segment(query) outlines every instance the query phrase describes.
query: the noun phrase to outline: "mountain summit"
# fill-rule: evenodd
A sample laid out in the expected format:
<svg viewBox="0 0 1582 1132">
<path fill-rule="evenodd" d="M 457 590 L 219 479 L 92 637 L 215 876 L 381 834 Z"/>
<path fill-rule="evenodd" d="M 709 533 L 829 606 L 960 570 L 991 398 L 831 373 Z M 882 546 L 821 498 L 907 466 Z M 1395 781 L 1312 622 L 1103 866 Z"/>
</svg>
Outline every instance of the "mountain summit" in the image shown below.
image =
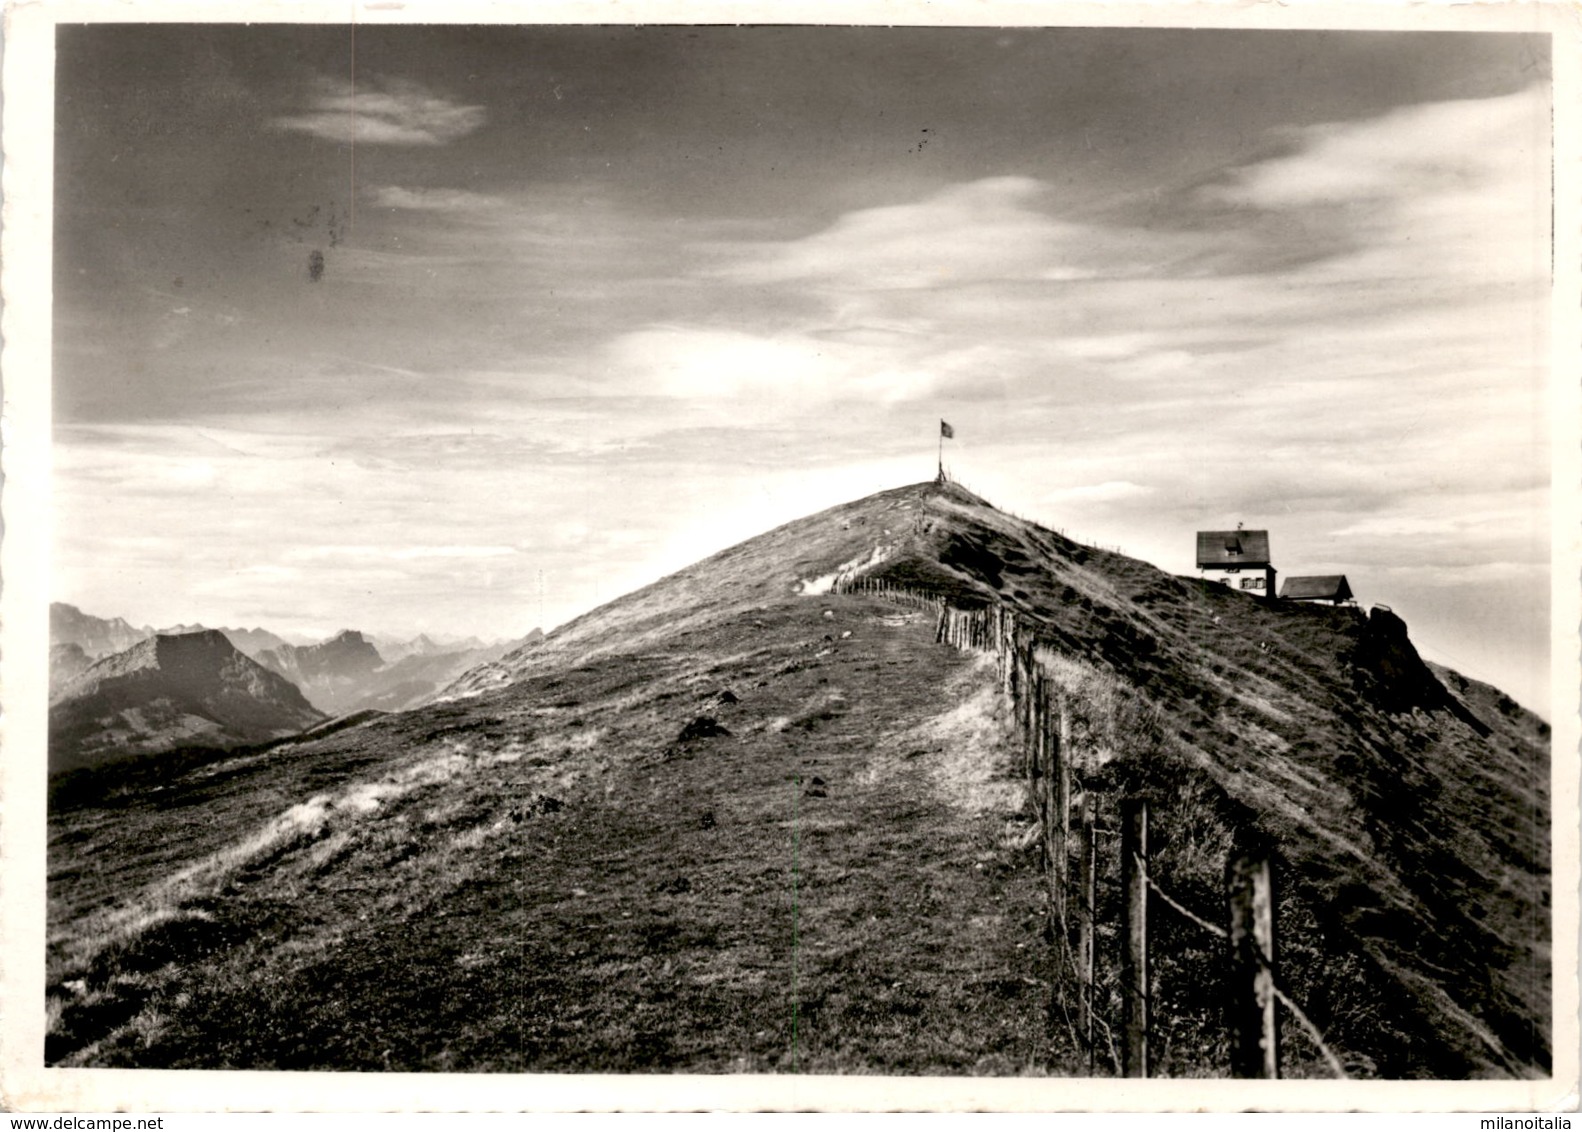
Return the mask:
<svg viewBox="0 0 1582 1132">
<path fill-rule="evenodd" d="M 50 768 L 53 772 L 181 746 L 233 747 L 291 735 L 323 718 L 290 682 L 267 670 L 238 651 L 219 630 L 206 630 L 188 634 L 156 635 L 90 665 L 53 695 L 50 713 Z"/>
<path fill-rule="evenodd" d="M 1371 1077 L 1533 1076 L 1547 1072 L 1550 1036 L 1548 727 L 1491 688 L 1422 662 L 1394 614 L 1264 601 L 1067 540 L 948 483 L 891 490 L 779 527 L 608 604 L 455 681 L 443 702 L 290 742 L 217 780 L 182 777 L 130 803 L 106 782 L 120 824 L 115 891 L 90 879 L 74 831 L 96 828 L 110 802 L 85 794 L 52 812 L 51 1063 L 234 1067 L 1049 1074 L 1112 1073 L 1111 1053 L 1077 1045 L 1042 860 L 1048 797 L 1032 789 L 994 654 L 937 643 L 937 609 L 1002 611 L 1031 633 L 1085 793 L 1150 800 L 1157 900 L 1154 1072 L 1188 1077 L 1225 1074 L 1223 943 L 1199 925 L 1222 916 L 1225 863 L 1239 845 L 1270 846 L 1277 888 L 1280 978 L 1320 1038 L 1286 1025 L 1286 1071 Z M 1119 1027 L 1117 863 L 1099 869 L 1098 1010 Z M 115 964 L 167 952 L 190 935 L 203 941 L 113 1009 Z M 190 841 L 189 862 L 150 849 Z"/>
</svg>

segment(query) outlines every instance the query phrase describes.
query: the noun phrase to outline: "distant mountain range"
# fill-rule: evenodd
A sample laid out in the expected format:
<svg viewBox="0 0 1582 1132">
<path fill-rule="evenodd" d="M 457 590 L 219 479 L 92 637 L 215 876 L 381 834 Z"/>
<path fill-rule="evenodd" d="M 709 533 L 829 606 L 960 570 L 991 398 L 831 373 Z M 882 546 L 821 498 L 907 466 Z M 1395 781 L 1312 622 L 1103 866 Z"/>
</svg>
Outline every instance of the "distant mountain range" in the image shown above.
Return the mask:
<svg viewBox="0 0 1582 1132">
<path fill-rule="evenodd" d="M 50 634 L 52 646 L 76 645 L 90 660 L 122 651 L 143 640 L 158 634 L 174 636 L 206 631 L 210 628 L 200 624 L 181 624 L 159 629 L 146 626 L 139 628 L 118 617 L 107 619 L 88 614 L 69 604 L 56 602 L 50 606 Z M 252 657 L 265 650 L 288 644 L 285 639 L 262 628 L 251 629 L 220 627 L 215 630 L 221 633 L 241 652 Z"/>
<path fill-rule="evenodd" d="M 100 618 L 63 603 L 51 605 L 51 769 L 62 769 L 122 756 L 189 746 L 231 747 L 295 732 L 325 718 L 368 710 L 399 711 L 419 704 L 474 667 L 527 647 L 544 636 L 539 629 L 518 640 L 489 644 L 470 637 L 452 645 L 421 635 L 408 641 L 381 637 L 385 653 L 361 632 L 347 629 L 318 644 L 297 645 L 264 628 L 236 629 L 183 624 L 160 630 L 134 626 L 122 618 Z M 180 675 L 171 686 L 170 670 L 178 657 Z M 251 695 L 259 702 L 248 707 L 242 702 Z"/>
<path fill-rule="evenodd" d="M 157 634 L 92 664 L 68 681 L 52 699 L 49 720 L 51 773 L 126 757 L 185 746 L 228 748 L 292 735 L 325 719 L 292 683 L 240 653 L 220 631 L 206 630 L 176 635 Z"/>
<path fill-rule="evenodd" d="M 414 641 L 387 644 L 396 658 L 389 658 L 359 631 L 345 630 L 321 644 L 309 646 L 284 645 L 259 653 L 258 661 L 296 684 L 314 705 L 335 716 L 371 708 L 394 712 L 420 704 L 467 671 L 542 640 L 542 631 L 535 629 L 522 640 L 449 649 L 422 635 Z"/>
<path fill-rule="evenodd" d="M 410 656 L 427 656 L 492 650 L 501 647 L 510 647 L 533 642 L 542 637 L 542 631 L 535 629 L 525 637 L 515 642 L 486 641 L 476 636 L 462 638 L 434 637 L 424 634 L 408 640 L 379 635 L 365 635 L 375 646 L 386 663 L 393 664 Z"/>
<path fill-rule="evenodd" d="M 289 645 L 285 639 L 267 630 L 257 627 L 249 629 L 218 627 L 216 631 L 222 633 L 239 651 L 255 659 L 264 651 Z M 195 623 L 190 625 L 181 624 L 158 630 L 160 634 L 173 635 L 205 631 L 208 627 Z"/>
<path fill-rule="evenodd" d="M 73 605 L 52 602 L 50 609 L 50 645 L 76 645 L 88 658 L 96 658 L 122 651 L 153 635 L 153 630 L 146 627 L 138 629 L 119 617 L 106 619 L 84 613 Z"/>
<path fill-rule="evenodd" d="M 283 645 L 264 651 L 258 658 L 262 664 L 293 682 L 320 708 L 334 716 L 358 709 L 363 686 L 369 677 L 384 664 L 379 652 L 356 630 L 344 630 L 328 640 L 312 646 Z"/>
</svg>

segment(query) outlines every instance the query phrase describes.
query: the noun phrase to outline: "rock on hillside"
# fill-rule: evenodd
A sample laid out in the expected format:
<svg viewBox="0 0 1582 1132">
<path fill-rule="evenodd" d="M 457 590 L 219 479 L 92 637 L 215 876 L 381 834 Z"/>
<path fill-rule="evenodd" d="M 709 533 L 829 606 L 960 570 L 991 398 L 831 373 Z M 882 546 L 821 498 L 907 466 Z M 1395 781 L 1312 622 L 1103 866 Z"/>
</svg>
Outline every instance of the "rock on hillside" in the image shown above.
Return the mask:
<svg viewBox="0 0 1582 1132">
<path fill-rule="evenodd" d="M 50 605 L 50 640 L 52 645 L 77 645 L 88 657 L 97 658 L 119 652 L 152 635 L 153 631 L 147 628 L 136 628 L 121 618 L 104 619 L 83 612 L 73 605 L 56 602 Z"/>
<path fill-rule="evenodd" d="M 261 742 L 294 734 L 324 718 L 290 682 L 244 656 L 217 630 L 171 636 L 157 635 L 89 666 L 52 698 L 49 717 L 50 739 L 49 760 L 51 773 L 184 746 L 226 748 Z"/>
<path fill-rule="evenodd" d="M 197 1067 L 1005 1074 L 1089 1072 L 1057 1009 L 1072 1000 L 1055 953 L 1025 780 L 993 661 L 934 643 L 932 614 L 836 584 L 859 574 L 936 595 L 960 607 L 1001 605 L 1034 629 L 1067 709 L 1084 788 L 1109 799 L 1140 791 L 1154 804 L 1158 877 L 1185 906 L 1217 919 L 1226 853 L 1245 840 L 1274 846 L 1283 980 L 1352 1075 L 1380 1077 L 1544 1076 L 1551 1029 L 1547 729 L 1495 692 L 1422 664 L 1399 617 L 1260 601 L 1064 539 L 953 486 L 913 485 L 833 508 L 723 551 L 464 675 L 441 702 L 285 744 L 260 763 L 163 783 L 159 797 L 115 792 L 51 813 L 51 1063 Z M 1222 945 L 1160 905 L 1155 1039 L 1160 1074 L 1224 1075 Z M 191 933 L 203 941 L 123 995 L 115 966 L 166 955 Z M 1296 1076 L 1328 1072 L 1320 1053 L 1287 1018 L 1287 1071 Z M 1113 992 L 1116 940 L 1112 916 L 1100 944 Z M 92 840 L 114 807 L 115 846 Z"/>
</svg>

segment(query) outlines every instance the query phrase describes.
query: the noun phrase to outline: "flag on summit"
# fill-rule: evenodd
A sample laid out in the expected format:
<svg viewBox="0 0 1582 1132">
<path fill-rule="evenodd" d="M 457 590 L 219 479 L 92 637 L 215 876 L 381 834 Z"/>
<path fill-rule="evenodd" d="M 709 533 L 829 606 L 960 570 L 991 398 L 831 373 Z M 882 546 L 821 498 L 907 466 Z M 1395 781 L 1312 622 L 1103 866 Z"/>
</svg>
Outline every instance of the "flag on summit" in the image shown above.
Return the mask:
<svg viewBox="0 0 1582 1132">
<path fill-rule="evenodd" d="M 954 438 L 954 431 L 951 425 L 942 419 L 940 423 L 940 432 L 941 438 Z"/>
</svg>

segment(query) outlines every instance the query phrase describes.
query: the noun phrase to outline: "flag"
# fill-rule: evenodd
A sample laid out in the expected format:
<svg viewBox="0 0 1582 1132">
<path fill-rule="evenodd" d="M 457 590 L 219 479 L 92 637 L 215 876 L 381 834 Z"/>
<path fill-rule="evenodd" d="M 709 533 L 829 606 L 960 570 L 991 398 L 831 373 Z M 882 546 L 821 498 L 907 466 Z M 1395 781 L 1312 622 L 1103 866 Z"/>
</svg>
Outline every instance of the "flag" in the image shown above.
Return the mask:
<svg viewBox="0 0 1582 1132">
<path fill-rule="evenodd" d="M 941 438 L 954 438 L 954 431 L 951 425 L 943 420 L 940 421 L 940 432 Z"/>
</svg>

